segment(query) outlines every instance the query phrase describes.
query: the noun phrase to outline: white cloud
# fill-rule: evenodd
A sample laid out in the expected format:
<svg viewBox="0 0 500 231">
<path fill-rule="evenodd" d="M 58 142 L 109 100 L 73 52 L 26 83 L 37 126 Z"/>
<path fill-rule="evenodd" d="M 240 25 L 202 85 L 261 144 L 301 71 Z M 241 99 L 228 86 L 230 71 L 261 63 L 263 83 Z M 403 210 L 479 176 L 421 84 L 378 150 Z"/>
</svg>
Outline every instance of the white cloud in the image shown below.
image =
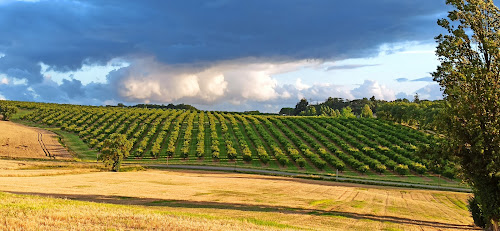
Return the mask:
<svg viewBox="0 0 500 231">
<path fill-rule="evenodd" d="M 316 102 L 317 101 L 321 102 L 325 100 L 329 97 L 336 97 L 350 99 L 354 98 L 350 91 L 347 87 L 341 85 L 337 85 L 325 83 L 315 84 L 305 89 L 299 90 L 296 85 L 286 84 L 276 89 L 283 96 L 288 96 L 282 98 L 287 100 L 288 103 L 295 104 L 299 100 L 303 98 Z M 282 101 L 278 103 L 284 103 Z"/>
<path fill-rule="evenodd" d="M 442 93 L 443 93 L 440 89 L 440 88 L 439 84 L 435 83 L 431 83 L 420 89 L 415 92 L 419 94 L 419 98 L 421 99 L 436 100 L 441 99 L 443 98 Z"/>
<path fill-rule="evenodd" d="M 295 84 L 296 89 L 300 91 L 310 88 L 310 86 L 302 83 L 302 80 L 299 78 L 297 78 Z"/>
<path fill-rule="evenodd" d="M 380 84 L 376 81 L 370 80 L 365 80 L 363 84 L 362 84 L 357 88 L 353 89 L 351 92 L 354 97 L 358 98 L 362 98 L 364 97 L 369 98 L 374 95 L 376 99 L 381 99 L 390 101 L 396 99 L 395 92 L 391 89 L 390 89 L 385 86 Z"/>
<path fill-rule="evenodd" d="M 6 98 L 2 95 L 0 93 L 0 100 L 6 100 Z"/>
<path fill-rule="evenodd" d="M 9 84 L 9 80 L 7 78 L 3 77 L 0 81 L 0 84 L 3 84 L 8 85 Z"/>
<path fill-rule="evenodd" d="M 294 70 L 303 65 L 304 62 L 277 63 L 260 61 L 249 59 L 218 63 L 208 67 L 198 68 L 161 64 L 152 58 L 143 58 L 132 61 L 130 66 L 111 74 L 110 81 L 118 86 L 118 94 L 128 101 L 166 103 L 175 102 L 197 104 L 215 104 L 225 102 L 229 102 L 236 105 L 249 101 L 263 102 L 280 98 L 291 98 L 290 92 L 277 92 L 278 82 L 271 75 Z"/>
</svg>

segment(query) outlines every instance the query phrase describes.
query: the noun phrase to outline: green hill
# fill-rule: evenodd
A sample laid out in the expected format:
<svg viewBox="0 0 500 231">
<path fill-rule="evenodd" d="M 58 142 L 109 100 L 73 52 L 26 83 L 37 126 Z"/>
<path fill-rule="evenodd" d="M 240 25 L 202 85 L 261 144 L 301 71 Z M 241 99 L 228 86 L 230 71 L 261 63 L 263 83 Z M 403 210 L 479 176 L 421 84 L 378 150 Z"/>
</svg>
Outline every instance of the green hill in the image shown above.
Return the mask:
<svg viewBox="0 0 500 231">
<path fill-rule="evenodd" d="M 327 174 L 339 171 L 346 176 L 365 176 L 392 177 L 395 181 L 402 177 L 433 177 L 433 174 L 441 174 L 442 169 L 434 169 L 427 160 L 423 160 L 416 155 L 418 148 L 435 143 L 437 138 L 414 129 L 383 120 L 362 118 L 351 118 L 347 119 L 326 117 L 276 116 L 250 115 L 234 113 L 133 108 L 103 107 L 17 102 L 9 102 L 29 111 L 19 118 L 38 124 L 59 128 L 64 131 L 75 134 L 93 150 L 99 151 L 104 140 L 112 133 L 123 133 L 134 143 L 128 162 L 155 164 L 165 164 L 168 156 L 168 163 L 210 165 L 224 165 L 254 168 L 278 169 L 284 171 Z M 95 160 L 95 155 L 86 155 L 79 158 Z"/>
</svg>

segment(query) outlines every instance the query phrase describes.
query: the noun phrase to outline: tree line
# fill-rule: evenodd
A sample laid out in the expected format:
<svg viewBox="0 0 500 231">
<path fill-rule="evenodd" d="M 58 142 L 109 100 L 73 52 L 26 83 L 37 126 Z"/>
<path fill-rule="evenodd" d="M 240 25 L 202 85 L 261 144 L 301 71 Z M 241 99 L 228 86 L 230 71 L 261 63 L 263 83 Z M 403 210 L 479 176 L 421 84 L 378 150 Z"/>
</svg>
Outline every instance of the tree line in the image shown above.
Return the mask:
<svg viewBox="0 0 500 231">
<path fill-rule="evenodd" d="M 440 115 L 443 111 L 445 102 L 442 100 L 431 101 L 427 100 L 420 100 L 417 94 L 413 100 L 403 99 L 399 99 L 392 101 L 377 100 L 375 97 L 351 100 L 340 98 L 334 98 L 330 97 L 324 102 L 316 104 L 310 104 L 306 99 L 302 99 L 296 104 L 295 108 L 286 107 L 281 109 L 279 113 L 281 115 L 310 116 L 324 116 L 346 118 L 360 117 L 369 118 L 376 117 L 382 119 L 404 124 L 415 126 L 425 129 L 435 130 L 439 124 L 437 122 Z"/>
</svg>

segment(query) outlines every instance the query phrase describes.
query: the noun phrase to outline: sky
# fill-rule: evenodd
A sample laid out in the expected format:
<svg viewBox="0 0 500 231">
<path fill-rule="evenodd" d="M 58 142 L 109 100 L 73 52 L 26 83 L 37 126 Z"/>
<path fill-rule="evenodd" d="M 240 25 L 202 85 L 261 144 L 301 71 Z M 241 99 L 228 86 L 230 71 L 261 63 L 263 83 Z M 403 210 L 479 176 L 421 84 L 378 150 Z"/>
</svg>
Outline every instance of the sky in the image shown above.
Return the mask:
<svg viewBox="0 0 500 231">
<path fill-rule="evenodd" d="M 439 64 L 434 52 L 436 45 L 434 37 L 445 32 L 435 21 L 445 17 L 450 9 L 443 0 L 361 0 L 343 1 L 321 0 L 187 0 L 179 1 L 91 0 L 81 1 L 59 0 L 0 0 L 0 99 L 92 105 L 105 105 L 149 103 L 162 104 L 190 104 L 200 109 L 209 110 L 278 112 L 282 107 L 293 107 L 303 97 L 314 103 L 323 101 L 330 97 L 353 99 L 374 96 L 378 99 L 393 100 L 400 98 L 412 99 L 417 92 L 420 98 L 432 100 L 443 98 L 438 84 L 432 81 L 431 74 Z"/>
</svg>

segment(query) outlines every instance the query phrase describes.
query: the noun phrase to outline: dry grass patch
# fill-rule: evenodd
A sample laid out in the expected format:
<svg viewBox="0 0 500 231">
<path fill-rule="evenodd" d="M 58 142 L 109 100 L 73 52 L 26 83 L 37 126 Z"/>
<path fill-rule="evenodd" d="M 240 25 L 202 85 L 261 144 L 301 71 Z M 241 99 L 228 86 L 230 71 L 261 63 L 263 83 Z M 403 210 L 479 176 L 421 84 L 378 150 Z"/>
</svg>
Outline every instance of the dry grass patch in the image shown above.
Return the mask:
<svg viewBox="0 0 500 231">
<path fill-rule="evenodd" d="M 101 171 L 103 170 L 102 166 L 97 164 L 59 161 L 32 161 L 10 160 L 0 159 L 0 177 L 24 177 L 45 176 L 49 176 L 69 174 L 77 174 Z"/>
<path fill-rule="evenodd" d="M 211 215 L 170 211 L 159 208 L 147 208 L 139 206 L 128 206 L 75 201 L 59 199 L 0 193 L 0 229 L 29 230 L 146 230 L 261 230 L 294 229 L 285 226 L 281 227 L 272 227 L 276 224 L 261 224 L 256 220 L 233 220 Z"/>
<path fill-rule="evenodd" d="M 12 158 L 39 158 L 48 159 L 48 158 L 43 151 L 38 141 L 38 133 L 42 133 L 43 140 L 45 145 L 52 155 L 55 155 L 57 159 L 72 159 L 72 155 L 59 143 L 57 135 L 49 131 L 37 128 L 30 127 L 8 121 L 0 121 L 0 156 Z"/>
<path fill-rule="evenodd" d="M 137 172 L 94 172 L 75 175 L 42 176 L 34 177 L 0 177 L 0 190 L 20 194 L 31 194 L 105 203 L 138 206 L 142 208 L 180 213 L 197 214 L 202 217 L 208 215 L 234 222 L 240 222 L 276 228 L 294 228 L 320 230 L 366 230 L 367 226 L 372 230 L 470 230 L 472 222 L 469 213 L 457 204 L 464 203 L 469 195 L 465 193 L 447 192 L 381 187 L 280 177 L 217 172 L 148 170 Z"/>
</svg>

